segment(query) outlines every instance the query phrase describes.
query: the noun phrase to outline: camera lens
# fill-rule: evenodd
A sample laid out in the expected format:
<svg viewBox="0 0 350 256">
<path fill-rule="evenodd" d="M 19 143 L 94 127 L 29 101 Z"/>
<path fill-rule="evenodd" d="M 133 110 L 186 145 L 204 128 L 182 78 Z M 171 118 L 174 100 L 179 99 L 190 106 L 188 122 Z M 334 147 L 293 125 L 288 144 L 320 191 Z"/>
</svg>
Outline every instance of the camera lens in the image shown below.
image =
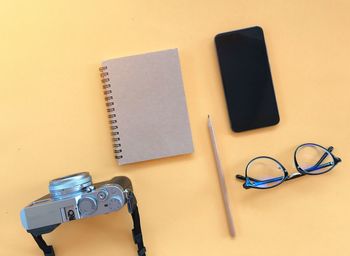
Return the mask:
<svg viewBox="0 0 350 256">
<path fill-rule="evenodd" d="M 52 198 L 55 200 L 63 199 L 78 195 L 80 193 L 84 191 L 91 186 L 92 186 L 92 180 L 90 174 L 87 172 L 80 172 L 82 173 L 77 173 L 72 175 L 66 176 L 52 180 L 49 185 L 49 190 Z"/>
</svg>

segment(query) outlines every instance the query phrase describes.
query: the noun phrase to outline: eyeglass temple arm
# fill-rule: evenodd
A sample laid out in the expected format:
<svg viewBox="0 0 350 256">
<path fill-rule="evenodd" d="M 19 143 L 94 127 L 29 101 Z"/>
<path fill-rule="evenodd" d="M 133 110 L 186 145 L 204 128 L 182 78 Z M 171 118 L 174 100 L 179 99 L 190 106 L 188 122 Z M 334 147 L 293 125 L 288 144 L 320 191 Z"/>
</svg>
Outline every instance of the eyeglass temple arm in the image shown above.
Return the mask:
<svg viewBox="0 0 350 256">
<path fill-rule="evenodd" d="M 237 179 L 245 181 L 246 180 L 246 176 L 245 176 L 238 174 L 236 176 Z M 259 180 L 248 176 L 248 177 L 251 181 L 260 182 L 263 180 Z"/>
<path fill-rule="evenodd" d="M 325 152 L 320 159 L 314 166 L 314 167 L 318 167 L 324 160 L 328 155 L 328 154 L 329 153 Z M 335 147 L 330 146 L 327 150 L 330 152 L 332 152 L 334 148 Z"/>
<path fill-rule="evenodd" d="M 270 183 L 279 181 L 283 179 L 284 177 L 285 176 L 281 176 L 269 179 L 264 180 L 260 180 L 253 178 L 252 178 L 248 176 L 247 178 L 251 181 L 254 181 L 256 186 L 259 185 L 267 184 Z M 238 175 L 240 174 L 236 175 L 236 178 L 241 180 L 246 181 L 246 177 L 242 175 Z M 249 188 L 248 186 L 247 188 Z"/>
<path fill-rule="evenodd" d="M 264 180 L 259 180 L 252 178 L 248 176 L 247 178 L 252 181 L 257 182 L 254 185 L 256 186 L 266 184 L 275 182 L 283 180 L 284 176 L 279 176 L 277 177 Z M 304 175 L 305 174 L 298 173 L 294 173 L 286 178 L 286 180 L 290 180 Z M 237 176 L 236 174 L 236 178 L 240 180 L 246 181 L 246 177 L 238 174 Z"/>
</svg>

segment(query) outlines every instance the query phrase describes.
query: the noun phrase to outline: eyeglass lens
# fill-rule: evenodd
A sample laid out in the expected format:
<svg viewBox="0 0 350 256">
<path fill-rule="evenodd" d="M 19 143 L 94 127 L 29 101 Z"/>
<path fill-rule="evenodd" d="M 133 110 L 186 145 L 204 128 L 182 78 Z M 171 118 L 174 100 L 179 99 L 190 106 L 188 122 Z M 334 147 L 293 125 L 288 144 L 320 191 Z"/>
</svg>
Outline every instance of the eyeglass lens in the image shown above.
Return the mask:
<svg viewBox="0 0 350 256">
<path fill-rule="evenodd" d="M 266 157 L 260 157 L 250 162 L 247 168 L 247 175 L 252 186 L 262 188 L 267 188 L 275 186 L 281 183 L 284 178 L 284 174 L 282 166 L 278 162 L 273 159 Z"/>
<path fill-rule="evenodd" d="M 305 144 L 298 148 L 296 152 L 296 159 L 297 163 L 302 170 L 306 173 L 311 174 L 320 174 L 329 171 L 329 169 L 333 167 L 334 163 L 334 160 L 332 156 L 328 151 L 321 147 L 317 145 L 311 144 Z"/>
</svg>

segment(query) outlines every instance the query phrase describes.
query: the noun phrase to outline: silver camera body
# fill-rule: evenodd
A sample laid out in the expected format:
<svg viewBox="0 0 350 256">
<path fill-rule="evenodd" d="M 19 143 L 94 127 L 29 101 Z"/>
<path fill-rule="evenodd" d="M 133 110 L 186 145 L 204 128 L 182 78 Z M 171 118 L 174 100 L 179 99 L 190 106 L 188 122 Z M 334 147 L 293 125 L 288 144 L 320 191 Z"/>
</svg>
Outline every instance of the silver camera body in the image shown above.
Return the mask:
<svg viewBox="0 0 350 256">
<path fill-rule="evenodd" d="M 134 195 L 131 182 L 128 177 L 122 176 L 115 177 L 111 180 L 93 184 L 89 172 L 82 172 L 52 180 L 49 184 L 49 194 L 31 203 L 23 209 L 20 214 L 23 227 L 31 234 L 38 246 L 46 256 L 55 256 L 55 252 L 53 246 L 46 243 L 42 235 L 52 231 L 62 223 L 108 213 L 120 210 L 126 203 L 133 222 L 134 227 L 132 230 L 132 234 L 134 242 L 137 246 L 137 250 L 138 256 L 146 256 L 146 249 L 144 245 L 141 226 L 140 216 L 135 195 Z"/>
<path fill-rule="evenodd" d="M 128 193 L 132 192 L 132 185 L 130 180 L 126 177 L 122 176 L 116 177 L 108 181 L 93 184 L 89 172 L 83 172 L 52 180 L 49 184 L 49 194 L 31 203 L 22 210 L 20 215 L 23 227 L 30 233 L 38 233 L 42 234 L 50 232 L 60 224 L 71 221 L 108 213 L 120 210 L 127 202 Z"/>
</svg>

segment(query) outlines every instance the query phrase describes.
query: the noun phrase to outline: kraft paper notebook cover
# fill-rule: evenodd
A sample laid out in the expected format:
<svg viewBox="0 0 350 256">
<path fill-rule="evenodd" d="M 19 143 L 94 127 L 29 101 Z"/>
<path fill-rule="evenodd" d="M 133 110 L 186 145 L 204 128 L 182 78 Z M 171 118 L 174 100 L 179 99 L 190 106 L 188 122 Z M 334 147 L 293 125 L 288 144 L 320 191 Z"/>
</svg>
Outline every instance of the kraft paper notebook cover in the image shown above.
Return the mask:
<svg viewBox="0 0 350 256">
<path fill-rule="evenodd" d="M 106 103 L 113 136 L 115 157 L 120 165 L 142 161 L 189 153 L 193 153 L 193 145 L 181 73 L 178 52 L 176 48 L 162 51 L 112 59 L 103 62 L 100 68 Z"/>
</svg>

